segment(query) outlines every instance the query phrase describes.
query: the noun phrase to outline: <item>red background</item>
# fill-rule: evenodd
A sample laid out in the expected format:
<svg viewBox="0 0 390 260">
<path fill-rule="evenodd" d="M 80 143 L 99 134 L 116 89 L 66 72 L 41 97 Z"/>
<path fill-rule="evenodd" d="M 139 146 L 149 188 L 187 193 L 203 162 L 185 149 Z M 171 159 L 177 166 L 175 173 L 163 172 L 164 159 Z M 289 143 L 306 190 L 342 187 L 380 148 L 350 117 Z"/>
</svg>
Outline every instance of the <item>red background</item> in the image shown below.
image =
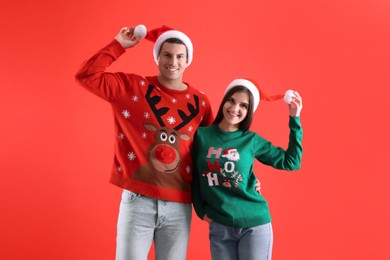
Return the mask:
<svg viewBox="0 0 390 260">
<path fill-rule="evenodd" d="M 389 134 L 390 40 L 390 3 L 385 0 L 323 0 L 313 1 L 309 0 L 175 1 L 123 1 L 119 0 L 105 1 L 88 0 L 48 1 L 14 0 L 0 3 L 0 75 L 1 83 L 0 106 L 0 151 L 1 167 L 0 196 L 0 259 L 114 259 L 116 224 L 121 190 L 108 183 L 113 155 L 113 121 L 109 105 L 80 87 L 74 80 L 74 75 L 82 61 L 111 41 L 122 26 L 143 23 L 150 29 L 164 24 L 186 32 L 194 42 L 194 61 L 185 74 L 184 79 L 208 93 L 215 113 L 224 89 L 231 80 L 237 77 L 255 78 L 269 94 L 283 93 L 290 88 L 297 89 L 303 97 L 304 152 L 302 169 L 296 172 L 282 172 L 257 164 L 255 170 L 262 182 L 262 191 L 270 205 L 275 235 L 273 260 L 308 259 L 390 259 L 387 247 L 390 240 L 389 215 Z M 283 102 L 260 104 L 253 129 L 276 144 L 286 148 L 288 137 L 288 108 Z M 112 69 L 147 75 L 158 74 L 152 56 L 152 43 L 145 41 L 129 51 L 113 65 Z M 209 259 L 207 225 L 194 216 L 187 259 Z"/>
</svg>

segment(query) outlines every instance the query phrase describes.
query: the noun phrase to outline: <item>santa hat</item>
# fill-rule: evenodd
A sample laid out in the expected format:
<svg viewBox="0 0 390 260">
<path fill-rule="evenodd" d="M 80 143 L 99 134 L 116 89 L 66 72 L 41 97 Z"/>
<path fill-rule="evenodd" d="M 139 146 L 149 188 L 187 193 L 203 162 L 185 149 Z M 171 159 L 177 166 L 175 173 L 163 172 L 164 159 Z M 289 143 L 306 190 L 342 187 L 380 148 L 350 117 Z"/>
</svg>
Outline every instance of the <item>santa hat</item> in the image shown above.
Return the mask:
<svg viewBox="0 0 390 260">
<path fill-rule="evenodd" d="M 256 81 L 255 81 L 251 79 L 235 79 L 229 84 L 224 93 L 224 95 L 232 88 L 236 86 L 242 86 L 246 88 L 252 93 L 253 97 L 253 111 L 254 113 L 259 104 L 260 100 L 271 101 L 273 101 L 281 99 L 285 96 L 281 94 L 270 96 L 266 95 L 262 89 L 260 89 Z"/>
<path fill-rule="evenodd" d="M 150 41 L 155 42 L 153 53 L 154 57 L 156 63 L 158 63 L 158 56 L 161 46 L 167 39 L 174 38 L 180 39 L 184 44 L 187 48 L 188 54 L 187 60 L 188 58 L 188 65 L 190 65 L 192 61 L 193 57 L 193 46 L 191 41 L 189 37 L 182 32 L 173 29 L 164 25 L 162 27 L 151 30 L 147 32 L 145 39 L 149 40 Z"/>
<path fill-rule="evenodd" d="M 224 154 L 225 156 L 231 153 L 232 152 L 237 151 L 237 149 L 233 148 L 228 148 L 224 150 Z"/>
</svg>

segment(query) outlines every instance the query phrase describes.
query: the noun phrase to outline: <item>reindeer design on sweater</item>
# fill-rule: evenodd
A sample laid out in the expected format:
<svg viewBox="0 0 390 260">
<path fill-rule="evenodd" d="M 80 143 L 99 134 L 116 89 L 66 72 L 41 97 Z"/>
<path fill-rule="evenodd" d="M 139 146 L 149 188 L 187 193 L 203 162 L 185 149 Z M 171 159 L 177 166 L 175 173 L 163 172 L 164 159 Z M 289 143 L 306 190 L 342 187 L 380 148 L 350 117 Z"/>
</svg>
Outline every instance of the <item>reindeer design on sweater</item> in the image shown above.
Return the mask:
<svg viewBox="0 0 390 260">
<path fill-rule="evenodd" d="M 199 98 L 194 94 L 195 107 L 191 104 L 187 102 L 187 107 L 189 112 L 188 116 L 183 110 L 178 110 L 178 113 L 182 121 L 180 124 L 173 128 L 166 127 L 161 117 L 169 111 L 168 107 L 157 108 L 157 104 L 161 101 L 161 96 L 152 96 L 153 85 L 149 85 L 147 92 L 145 97 L 153 113 L 156 117 L 160 126 L 150 123 L 143 123 L 144 128 L 154 133 L 154 142 L 148 147 L 147 154 L 147 159 L 148 163 L 135 171 L 132 176 L 132 179 L 140 181 L 154 185 L 172 188 L 179 190 L 190 191 L 190 186 L 188 183 L 188 177 L 186 182 L 185 177 L 181 174 L 180 169 L 182 158 L 179 148 L 181 140 L 185 141 L 189 141 L 193 138 L 189 134 L 177 132 L 188 123 L 199 113 Z"/>
</svg>

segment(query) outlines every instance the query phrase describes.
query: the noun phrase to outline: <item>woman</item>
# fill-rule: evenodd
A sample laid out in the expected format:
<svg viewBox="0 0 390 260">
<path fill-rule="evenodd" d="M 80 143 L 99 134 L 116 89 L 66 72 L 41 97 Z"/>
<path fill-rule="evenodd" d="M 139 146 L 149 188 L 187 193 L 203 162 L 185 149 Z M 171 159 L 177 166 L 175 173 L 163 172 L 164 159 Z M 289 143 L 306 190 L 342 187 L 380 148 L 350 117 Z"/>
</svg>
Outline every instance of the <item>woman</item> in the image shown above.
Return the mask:
<svg viewBox="0 0 390 260">
<path fill-rule="evenodd" d="M 300 168 L 302 153 L 302 129 L 299 116 L 302 109 L 302 99 L 296 90 L 292 92 L 289 108 L 289 126 L 290 130 L 289 143 L 287 150 L 274 146 L 256 133 L 249 130 L 254 113 L 260 100 L 274 100 L 282 98 L 283 96 L 266 97 L 253 80 L 237 79 L 228 85 L 213 125 L 199 128 L 195 136 L 193 149 L 194 165 L 192 188 L 193 204 L 196 212 L 199 217 L 210 224 L 209 236 L 212 260 L 221 260 L 239 259 L 244 260 L 257 259 L 271 259 L 273 238 L 270 214 L 267 203 L 260 193 L 260 184 L 253 172 L 254 158 L 266 165 L 283 170 L 296 170 Z"/>
</svg>

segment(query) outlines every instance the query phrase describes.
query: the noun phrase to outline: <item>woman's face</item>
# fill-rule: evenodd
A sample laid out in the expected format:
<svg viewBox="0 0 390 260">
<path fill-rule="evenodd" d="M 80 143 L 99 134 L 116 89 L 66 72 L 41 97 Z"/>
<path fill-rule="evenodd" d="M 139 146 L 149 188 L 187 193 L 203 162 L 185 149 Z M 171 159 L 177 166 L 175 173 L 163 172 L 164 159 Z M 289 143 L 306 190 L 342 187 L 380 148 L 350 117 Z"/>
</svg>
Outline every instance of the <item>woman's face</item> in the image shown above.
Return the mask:
<svg viewBox="0 0 390 260">
<path fill-rule="evenodd" d="M 220 125 L 223 129 L 230 131 L 234 131 L 239 128 L 239 124 L 244 120 L 248 113 L 249 99 L 249 95 L 245 92 L 235 92 L 225 103 L 223 106 L 223 113 L 224 117 L 223 118 Z"/>
</svg>

